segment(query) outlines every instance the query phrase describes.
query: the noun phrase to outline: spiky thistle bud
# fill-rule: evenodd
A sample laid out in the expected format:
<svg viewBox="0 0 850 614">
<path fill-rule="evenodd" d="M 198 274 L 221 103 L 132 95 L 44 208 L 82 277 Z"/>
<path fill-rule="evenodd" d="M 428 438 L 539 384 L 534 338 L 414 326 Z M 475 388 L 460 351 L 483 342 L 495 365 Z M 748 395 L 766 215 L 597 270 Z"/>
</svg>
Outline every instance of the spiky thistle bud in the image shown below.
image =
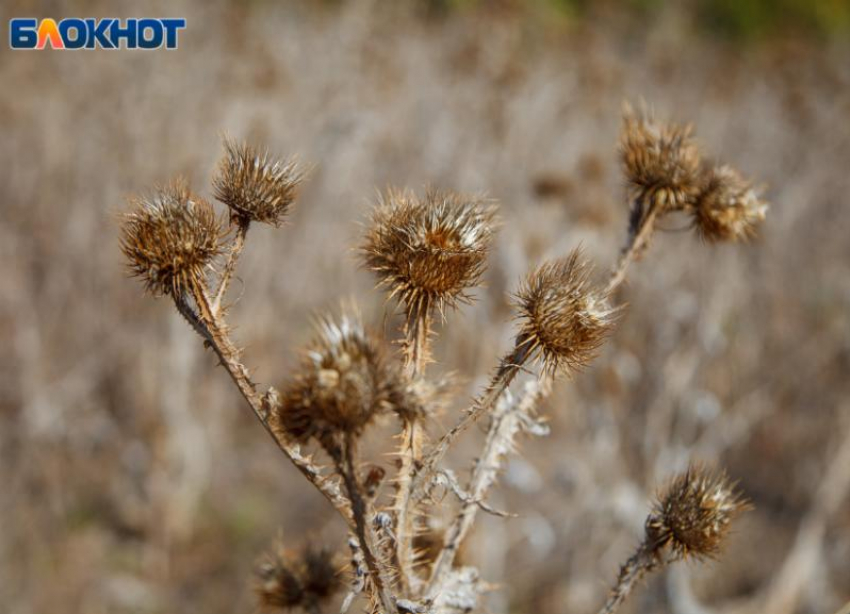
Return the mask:
<svg viewBox="0 0 850 614">
<path fill-rule="evenodd" d="M 751 507 L 723 472 L 713 472 L 699 465 L 691 465 L 687 471 L 675 477 L 660 495 L 646 522 L 647 544 L 654 550 L 669 549 L 675 559 L 696 558 L 713 558 L 718 553 L 735 517 Z"/>
<path fill-rule="evenodd" d="M 177 180 L 166 186 L 157 189 L 150 195 L 131 199 L 133 210 L 124 217 L 121 232 L 121 248 L 128 262 L 131 274 L 141 279 L 149 291 L 156 295 L 168 294 L 177 297 L 204 280 L 206 270 L 222 250 L 223 226 L 209 202 L 191 193 L 185 181 Z"/>
<path fill-rule="evenodd" d="M 635 553 L 621 566 L 617 581 L 599 614 L 614 614 L 638 584 L 647 574 L 674 562 L 690 558 L 697 560 L 712 558 L 718 554 L 732 522 L 738 515 L 751 507 L 723 472 L 712 472 L 700 465 L 691 465 L 687 471 L 675 477 L 661 493 L 645 524 L 645 538 Z"/>
<path fill-rule="evenodd" d="M 260 606 L 263 610 L 288 609 L 299 607 L 314 609 L 337 593 L 343 586 L 334 556 L 329 550 L 308 545 L 299 551 L 288 550 L 278 543 L 257 569 L 255 590 Z"/>
<path fill-rule="evenodd" d="M 400 371 L 386 359 L 384 349 L 363 327 L 357 315 L 344 313 L 337 321 L 327 317 L 319 318 L 316 324 L 316 337 L 305 351 L 300 371 L 284 391 L 282 403 L 273 423 L 289 437 L 302 442 L 315 437 L 325 448 L 338 444 L 337 435 L 348 434 L 357 436 L 378 413 L 393 409 L 393 401 L 398 399 L 404 387 Z"/>
<path fill-rule="evenodd" d="M 612 329 L 619 309 L 610 307 L 605 293 L 593 287 L 589 280 L 592 269 L 589 263 L 582 259 L 580 250 L 574 250 L 570 256 L 545 263 L 528 276 L 515 297 L 521 323 L 516 345 L 525 358 L 540 358 L 548 371 L 571 370 L 587 365 L 595 355 L 597 350 Z"/>
<path fill-rule="evenodd" d="M 233 217 L 244 222 L 254 221 L 269 224 L 277 227 L 281 225 L 298 193 L 299 186 L 305 176 L 294 159 L 283 161 L 275 159 L 268 154 L 246 143 L 238 143 L 228 140 L 224 140 L 225 153 L 213 182 L 216 198 L 230 208 Z"/>
<path fill-rule="evenodd" d="M 758 225 L 764 221 L 768 207 L 767 203 L 761 199 L 757 190 L 733 168 L 728 166 L 720 166 L 709 171 L 703 188 L 697 198 L 694 213 L 695 224 L 701 236 L 708 241 L 737 241 L 750 239 L 756 235 Z"/>
<path fill-rule="evenodd" d="M 691 126 L 657 123 L 645 110 L 637 114 L 628 104 L 625 108 L 620 141 L 620 154 L 626 177 L 636 198 L 649 200 L 662 211 L 680 209 L 691 203 L 699 190 L 700 152 L 691 137 Z"/>
<path fill-rule="evenodd" d="M 495 210 L 480 198 L 462 196 L 454 193 L 429 190 L 421 200 L 409 191 L 400 192 L 391 190 L 382 196 L 374 211 L 362 250 L 365 263 L 379 277 L 379 284 L 385 287 L 404 304 L 409 316 L 426 315 L 433 307 L 454 306 L 469 299 L 468 290 L 478 284 L 485 267 L 487 254 L 492 237 Z"/>
</svg>

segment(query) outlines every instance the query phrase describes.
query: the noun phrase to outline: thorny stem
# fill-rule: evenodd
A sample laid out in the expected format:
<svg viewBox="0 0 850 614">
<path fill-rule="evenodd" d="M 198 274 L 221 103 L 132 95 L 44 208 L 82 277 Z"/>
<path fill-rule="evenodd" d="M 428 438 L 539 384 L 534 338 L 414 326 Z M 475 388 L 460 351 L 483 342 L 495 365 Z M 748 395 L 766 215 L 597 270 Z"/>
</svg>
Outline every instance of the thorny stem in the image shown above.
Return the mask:
<svg viewBox="0 0 850 614">
<path fill-rule="evenodd" d="M 178 311 L 188 323 L 192 326 L 193 330 L 207 342 L 213 342 L 207 328 L 200 320 L 196 312 L 187 301 L 185 294 L 174 297 L 175 304 Z"/>
<path fill-rule="evenodd" d="M 219 281 L 219 284 L 212 301 L 211 308 L 213 314 L 217 315 L 220 311 L 221 307 L 221 303 L 226 293 L 233 275 L 235 271 L 238 260 L 244 247 L 247 233 L 250 224 L 250 220 L 243 218 L 238 218 L 237 225 L 236 234 L 230 248 L 230 252 L 223 272 Z"/>
<path fill-rule="evenodd" d="M 519 343 L 512 352 L 502 360 L 486 389 L 476 399 L 460 421 L 442 436 L 435 446 L 424 456 L 420 469 L 414 477 L 413 491 L 415 495 L 422 496 L 423 492 L 422 486 L 429 480 L 439 462 L 443 459 L 449 448 L 460 435 L 483 415 L 494 407 L 519 372 L 529 355 L 528 348 Z"/>
<path fill-rule="evenodd" d="M 648 210 L 644 211 L 644 197 L 639 197 L 635 202 L 633 216 L 631 221 L 628 240 L 622 250 L 618 261 L 611 274 L 605 289 L 607 295 L 613 294 L 625 280 L 629 266 L 641 253 L 646 246 L 655 229 L 655 221 L 658 215 L 658 208 L 652 199 Z"/>
<path fill-rule="evenodd" d="M 382 566 L 374 554 L 378 551 L 377 539 L 368 520 L 366 503 L 362 495 L 362 488 L 358 478 L 355 459 L 355 450 L 356 444 L 352 434 L 346 433 L 342 451 L 338 450 L 329 450 L 337 465 L 338 472 L 342 475 L 344 484 L 351 503 L 352 513 L 354 520 L 354 529 L 362 551 L 376 593 L 385 614 L 396 614 L 397 610 L 394 598 L 389 591 L 390 583 Z"/>
<path fill-rule="evenodd" d="M 521 399 L 497 408 L 492 418 L 483 450 L 475 465 L 468 489 L 469 498 L 462 503 L 461 508 L 446 532 L 444 544 L 433 567 L 426 598 L 434 600 L 440 592 L 448 574 L 451 569 L 461 544 L 473 526 L 478 510 L 490 488 L 494 484 L 503 456 L 512 450 L 514 439 L 522 425 L 523 416 L 531 416 L 540 401 L 548 395 L 551 390 L 552 377 L 545 375 L 538 381 L 529 383 Z"/>
<path fill-rule="evenodd" d="M 418 582 L 414 569 L 413 539 L 415 534 L 416 510 L 411 504 L 415 476 L 421 464 L 423 432 L 420 418 L 414 415 L 405 420 L 401 438 L 401 463 L 396 484 L 395 511 L 395 550 L 402 593 L 406 593 L 413 584 L 415 589 Z M 429 309 L 425 308 L 416 311 L 409 316 L 406 327 L 405 368 L 411 381 L 414 382 L 423 375 L 427 356 L 427 345 L 430 326 L 430 316 Z"/>
<path fill-rule="evenodd" d="M 634 555 L 629 558 L 620 570 L 616 584 L 612 590 L 607 601 L 597 614 L 614 614 L 644 576 L 663 565 L 663 561 L 658 551 L 643 543 Z"/>
<path fill-rule="evenodd" d="M 211 347 L 262 425 L 280 449 L 296 467 L 333 505 L 350 526 L 349 506 L 336 485 L 321 474 L 319 469 L 309 459 L 302 456 L 299 449 L 277 435 L 268 421 L 269 408 L 264 406 L 263 397 L 256 390 L 257 386 L 250 378 L 248 371 L 239 359 L 239 352 L 228 336 L 226 326 L 218 314 L 213 311 L 206 288 L 200 284 L 192 284 L 192 295 L 198 307 L 197 316 L 182 298 L 175 301 L 178 309 L 196 328 L 201 327 L 206 331 L 203 335 Z"/>
</svg>

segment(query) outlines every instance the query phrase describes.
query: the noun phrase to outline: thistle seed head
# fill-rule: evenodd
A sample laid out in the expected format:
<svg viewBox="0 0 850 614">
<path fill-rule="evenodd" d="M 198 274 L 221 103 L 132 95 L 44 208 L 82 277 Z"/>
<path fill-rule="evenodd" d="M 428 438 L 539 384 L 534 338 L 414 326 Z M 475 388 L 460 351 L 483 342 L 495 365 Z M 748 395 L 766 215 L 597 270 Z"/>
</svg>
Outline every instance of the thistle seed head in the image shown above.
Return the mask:
<svg viewBox="0 0 850 614">
<path fill-rule="evenodd" d="M 304 174 L 294 159 L 283 161 L 274 159 L 267 153 L 245 143 L 240 144 L 229 140 L 224 140 L 225 153 L 213 182 L 216 198 L 229 208 L 233 217 L 245 221 L 255 221 L 280 227 L 289 209 L 297 196 L 299 187 L 304 178 Z"/>
<path fill-rule="evenodd" d="M 344 314 L 336 321 L 329 317 L 321 317 L 316 323 L 317 335 L 304 354 L 300 371 L 284 392 L 279 414 L 275 419 L 275 426 L 282 429 L 287 436 L 299 441 L 315 438 L 326 447 L 337 441 L 336 435 L 345 433 L 358 435 L 377 414 L 391 409 L 404 385 L 399 370 L 387 360 L 383 348 L 363 327 L 357 314 Z"/>
<path fill-rule="evenodd" d="M 374 210 L 362 250 L 365 263 L 378 276 L 379 284 L 388 287 L 392 296 L 397 296 L 405 306 L 409 315 L 425 315 L 433 307 L 454 306 L 469 299 L 468 290 L 478 284 L 485 267 L 487 254 L 492 239 L 495 210 L 482 199 L 462 196 L 454 193 L 429 190 L 422 200 L 411 193 L 390 190 L 382 197 Z"/>
<path fill-rule="evenodd" d="M 676 559 L 695 558 L 712 558 L 718 553 L 735 517 L 751 507 L 724 473 L 714 473 L 699 465 L 692 465 L 686 472 L 675 477 L 661 494 L 646 522 L 646 532 L 649 546 L 657 550 L 668 547 Z"/>
<path fill-rule="evenodd" d="M 699 188 L 700 155 L 698 147 L 691 138 L 691 126 L 658 123 L 645 111 L 636 114 L 628 104 L 625 109 L 620 141 L 620 154 L 627 179 L 633 193 L 639 198 L 647 198 L 662 211 L 681 209 L 692 202 Z"/>
<path fill-rule="evenodd" d="M 705 240 L 713 242 L 722 241 L 741 241 L 751 239 L 756 235 L 758 226 L 765 218 L 768 207 L 767 203 L 761 199 L 757 190 L 734 169 L 728 166 L 722 166 L 709 171 L 704 187 L 697 199 L 694 214 L 695 224 L 700 234 Z"/>
<path fill-rule="evenodd" d="M 182 181 L 175 181 L 165 187 L 156 189 L 150 196 L 138 197 L 131 200 L 133 210 L 124 217 L 121 232 L 121 248 L 128 262 L 131 274 L 142 279 L 148 291 L 156 295 L 170 294 L 176 297 L 204 279 L 205 271 L 222 251 L 223 227 L 212 206 L 205 200 L 191 193 L 186 183 Z"/>
<path fill-rule="evenodd" d="M 606 294 L 590 286 L 589 277 L 592 270 L 590 264 L 581 259 L 581 250 L 574 250 L 570 256 L 545 263 L 529 275 L 517 293 L 516 302 L 521 325 L 517 340 L 517 347 L 527 358 L 540 358 L 546 369 L 552 373 L 562 370 L 572 370 L 587 365 L 595 355 L 597 350 L 612 329 L 618 310 L 609 306 Z"/>
<path fill-rule="evenodd" d="M 342 588 L 342 582 L 333 555 L 329 550 L 308 545 L 301 551 L 286 550 L 279 543 L 257 568 L 255 590 L 261 610 L 288 609 L 300 606 L 316 606 L 327 600 Z"/>
</svg>

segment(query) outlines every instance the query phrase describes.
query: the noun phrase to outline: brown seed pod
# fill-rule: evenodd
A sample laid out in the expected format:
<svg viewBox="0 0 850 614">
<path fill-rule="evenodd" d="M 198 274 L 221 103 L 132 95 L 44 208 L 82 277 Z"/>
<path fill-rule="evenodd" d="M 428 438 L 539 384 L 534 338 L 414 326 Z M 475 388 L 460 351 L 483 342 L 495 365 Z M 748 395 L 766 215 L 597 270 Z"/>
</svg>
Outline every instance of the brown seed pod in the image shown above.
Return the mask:
<svg viewBox="0 0 850 614">
<path fill-rule="evenodd" d="M 758 225 L 764 221 L 768 207 L 767 203 L 761 199 L 757 190 L 734 169 L 728 166 L 721 166 L 708 172 L 704 186 L 697 198 L 694 213 L 694 222 L 701 236 L 708 241 L 740 241 L 753 238 L 756 234 Z"/>
<path fill-rule="evenodd" d="M 620 141 L 620 154 L 626 177 L 635 197 L 640 199 L 647 198 L 662 211 L 681 209 L 692 202 L 699 190 L 700 162 L 700 151 L 691 136 L 692 127 L 658 123 L 645 112 L 636 113 L 628 104 L 625 109 Z"/>
<path fill-rule="evenodd" d="M 301 606 L 314 608 L 331 597 L 341 589 L 343 585 L 334 557 L 329 550 L 308 545 L 300 551 L 287 550 L 280 544 L 276 544 L 257 569 L 255 591 L 262 610 L 288 609 Z"/>
<path fill-rule="evenodd" d="M 675 477 L 660 495 L 646 522 L 646 531 L 648 546 L 657 551 L 668 547 L 675 558 L 712 558 L 718 553 L 735 517 L 750 508 L 749 503 L 740 494 L 724 473 L 714 473 L 699 465 L 692 465 L 687 471 Z"/>
<path fill-rule="evenodd" d="M 528 276 L 515 297 L 521 325 L 517 340 L 517 348 L 525 358 L 540 358 L 548 371 L 571 370 L 587 365 L 595 355 L 597 350 L 612 329 L 618 310 L 609 306 L 606 294 L 592 287 L 589 281 L 591 266 L 581 259 L 581 250 L 574 250 L 569 257 L 546 262 Z"/>
<path fill-rule="evenodd" d="M 409 316 L 425 315 L 434 307 L 454 306 L 469 299 L 468 290 L 478 284 L 485 267 L 487 254 L 492 237 L 495 209 L 480 198 L 462 196 L 454 193 L 429 190 L 422 200 L 411 193 L 391 190 L 382 196 L 374 211 L 362 250 L 365 263 L 379 277 L 379 285 L 385 286 L 404 303 Z"/>
<path fill-rule="evenodd" d="M 326 316 L 317 321 L 317 337 L 305 351 L 300 372 L 284 391 L 279 414 L 274 417 L 274 424 L 290 437 L 302 442 L 314 437 L 326 447 L 337 441 L 336 435 L 345 433 L 359 435 L 376 414 L 390 409 L 404 384 L 398 369 L 387 361 L 383 347 L 364 329 L 356 314 L 344 314 L 336 321 Z"/>
<path fill-rule="evenodd" d="M 299 187 L 304 178 L 304 174 L 294 159 L 280 161 L 246 143 L 239 144 L 229 140 L 224 140 L 225 153 L 213 182 L 216 198 L 230 208 L 232 216 L 246 222 L 254 221 L 269 224 L 277 227 L 281 225 L 289 209 L 297 196 Z"/>
<path fill-rule="evenodd" d="M 176 297 L 204 279 L 205 271 L 222 251 L 223 227 L 212 206 L 205 200 L 191 193 L 186 183 L 179 180 L 156 190 L 151 195 L 132 199 L 133 210 L 124 217 L 121 232 L 121 248 L 128 261 L 131 274 L 142 279 L 147 289 L 155 295 L 171 294 Z"/>
</svg>

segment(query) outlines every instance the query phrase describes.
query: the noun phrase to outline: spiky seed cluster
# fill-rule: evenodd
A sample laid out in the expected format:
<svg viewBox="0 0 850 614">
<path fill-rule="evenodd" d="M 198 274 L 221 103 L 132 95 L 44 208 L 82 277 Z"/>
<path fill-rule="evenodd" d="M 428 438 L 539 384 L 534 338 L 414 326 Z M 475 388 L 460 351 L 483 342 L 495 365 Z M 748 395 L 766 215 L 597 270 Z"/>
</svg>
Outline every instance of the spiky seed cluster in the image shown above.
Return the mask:
<svg viewBox="0 0 850 614">
<path fill-rule="evenodd" d="M 304 180 L 304 174 L 294 159 L 280 161 L 248 144 L 224 140 L 225 153 L 213 182 L 216 198 L 229 207 L 233 216 L 244 221 L 253 221 L 280 226 L 297 195 L 300 183 Z"/>
<path fill-rule="evenodd" d="M 546 369 L 552 372 L 579 368 L 588 364 L 612 328 L 618 309 L 610 307 L 604 293 L 592 287 L 589 278 L 592 271 L 591 266 L 582 259 L 580 250 L 574 250 L 570 256 L 545 263 L 529 275 L 517 294 L 516 301 L 521 323 L 517 344 L 527 358 L 540 357 Z"/>
<path fill-rule="evenodd" d="M 275 423 L 290 437 L 303 442 L 313 437 L 327 447 L 337 441 L 336 435 L 346 433 L 358 436 L 376 414 L 391 409 L 404 386 L 399 369 L 387 361 L 382 347 L 363 327 L 356 315 L 344 314 L 336 321 L 326 316 L 317 321 L 317 336 L 305 352 L 300 371 L 284 392 L 280 411 Z"/>
<path fill-rule="evenodd" d="M 694 214 L 696 227 L 703 238 L 709 241 L 736 241 L 750 239 L 756 235 L 758 225 L 765 220 L 768 204 L 761 199 L 757 190 L 734 169 L 728 166 L 721 166 L 708 171 L 704 186 L 696 201 Z"/>
<path fill-rule="evenodd" d="M 724 473 L 716 473 L 697 465 L 692 465 L 686 472 L 675 477 L 661 494 L 646 522 L 646 535 L 651 547 L 658 550 L 668 547 L 675 558 L 682 559 L 689 557 L 710 558 L 718 553 L 735 517 L 750 507 Z"/>
<path fill-rule="evenodd" d="M 691 137 L 691 127 L 658 123 L 645 112 L 636 113 L 628 105 L 625 110 L 623 127 L 620 139 L 620 153 L 627 179 L 636 197 L 649 199 L 663 211 L 679 209 L 692 202 L 699 189 L 700 165 L 700 152 Z"/>
<path fill-rule="evenodd" d="M 156 190 L 150 196 L 138 197 L 131 201 L 134 210 L 125 215 L 121 231 L 121 248 L 128 261 L 130 272 L 144 281 L 147 289 L 154 294 L 178 296 L 204 279 L 205 270 L 222 251 L 223 226 L 209 202 L 191 193 L 185 182 L 177 181 Z"/>
<path fill-rule="evenodd" d="M 308 546 L 301 551 L 289 551 L 279 545 L 266 558 L 258 568 L 255 590 L 261 608 L 266 610 L 295 608 L 299 606 L 314 607 L 329 599 L 342 588 L 342 582 L 332 554 L 327 549 Z"/>
<path fill-rule="evenodd" d="M 379 284 L 385 286 L 402 301 L 410 315 L 425 314 L 433 307 L 453 306 L 469 299 L 468 290 L 478 284 L 485 267 L 487 254 L 492 239 L 495 210 L 481 199 L 462 196 L 454 193 L 429 190 L 421 200 L 411 193 L 390 190 L 382 197 L 374 211 L 362 250 L 366 264 L 379 277 Z"/>
</svg>

